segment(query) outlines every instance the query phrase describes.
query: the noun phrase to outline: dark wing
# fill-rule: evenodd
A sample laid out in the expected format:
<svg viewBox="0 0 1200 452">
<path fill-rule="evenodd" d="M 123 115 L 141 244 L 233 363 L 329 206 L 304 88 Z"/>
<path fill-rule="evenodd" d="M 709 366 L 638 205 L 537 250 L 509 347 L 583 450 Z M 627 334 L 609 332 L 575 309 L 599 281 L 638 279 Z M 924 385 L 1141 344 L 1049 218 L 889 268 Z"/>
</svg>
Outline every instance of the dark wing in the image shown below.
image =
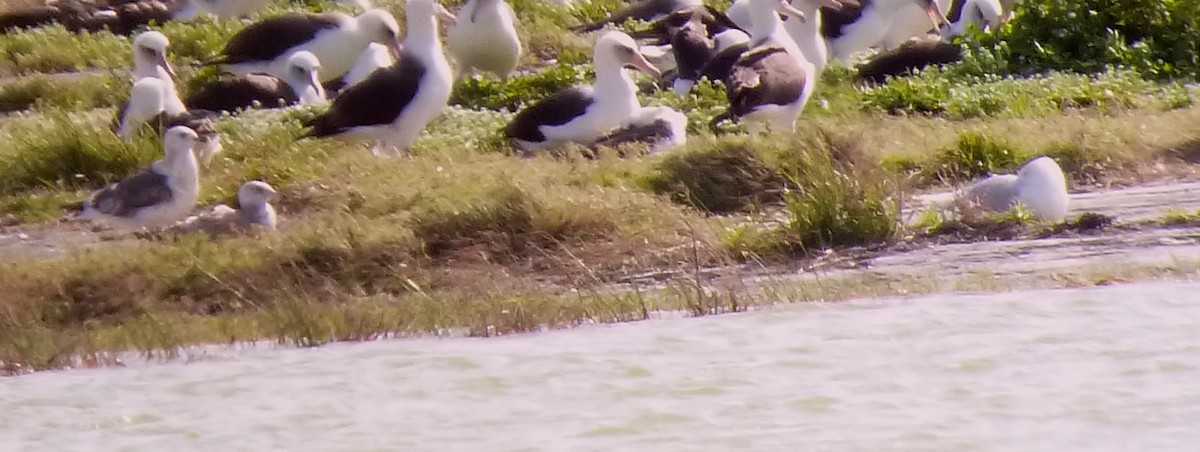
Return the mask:
<svg viewBox="0 0 1200 452">
<path fill-rule="evenodd" d="M 733 45 L 718 52 L 706 63 L 700 71 L 699 75 L 713 81 L 723 81 L 727 79 L 731 71 L 733 66 L 739 59 L 749 48 L 749 43 L 741 43 Z"/>
<path fill-rule="evenodd" d="M 123 122 L 130 105 L 130 99 L 127 98 L 118 108 L 115 118 L 111 125 L 111 130 L 115 133 L 119 130 Z"/>
<path fill-rule="evenodd" d="M 506 128 L 506 136 L 527 141 L 540 142 L 546 139 L 540 130 L 540 126 L 555 126 L 564 124 L 585 113 L 594 101 L 591 93 L 581 87 L 571 87 L 559 91 L 539 101 L 519 112 Z"/>
<path fill-rule="evenodd" d="M 705 64 L 712 58 L 713 54 L 711 43 L 699 23 L 690 22 L 675 32 L 671 39 L 671 45 L 677 64 L 679 77 L 689 80 L 695 80 L 699 78 L 699 74 Z"/>
<path fill-rule="evenodd" d="M 858 75 L 860 79 L 876 83 L 882 83 L 889 77 L 899 76 L 908 74 L 917 69 L 921 69 L 931 65 L 946 64 L 961 60 L 964 51 L 960 45 L 943 42 L 939 39 L 924 39 L 922 40 L 910 41 L 895 49 L 878 54 L 858 67 Z"/>
<path fill-rule="evenodd" d="M 206 110 L 193 109 L 174 115 L 160 114 L 156 120 L 157 129 L 160 133 L 172 127 L 179 126 L 185 126 L 192 129 L 202 140 L 217 134 L 215 127 L 215 122 L 220 113 Z"/>
<path fill-rule="evenodd" d="M 109 186 L 97 193 L 91 201 L 92 208 L 104 214 L 121 217 L 131 217 L 136 214 L 139 209 L 169 201 L 173 198 L 166 176 L 152 171 L 146 170 L 120 182 Z"/>
<path fill-rule="evenodd" d="M 604 18 L 593 22 L 572 27 L 571 32 L 586 32 L 598 30 L 609 24 L 620 24 L 629 19 L 644 20 L 649 20 L 658 15 L 668 14 L 677 9 L 678 0 L 643 0 L 616 11 Z"/>
<path fill-rule="evenodd" d="M 0 15 L 0 32 L 8 32 L 50 24 L 58 20 L 59 12 L 59 8 L 48 6 L 34 6 L 6 12 Z"/>
<path fill-rule="evenodd" d="M 671 132 L 671 124 L 665 120 L 659 119 L 646 124 L 631 124 L 614 131 L 599 139 L 593 145 L 593 147 L 607 147 L 614 148 L 627 143 L 653 143 L 670 136 Z"/>
<path fill-rule="evenodd" d="M 304 137 L 320 137 L 338 134 L 351 127 L 387 124 L 393 122 L 416 96 L 421 80 L 426 72 L 426 65 L 419 59 L 406 56 L 402 54 L 400 59 L 390 67 L 377 69 L 361 82 L 340 93 L 326 112 L 304 124 L 313 128 Z"/>
<path fill-rule="evenodd" d="M 298 101 L 292 90 L 287 84 L 275 77 L 263 74 L 253 74 L 243 77 L 225 77 L 199 88 L 185 100 L 185 105 L 190 109 L 196 108 L 218 112 L 226 112 L 233 113 L 239 110 L 250 108 L 256 101 L 264 108 L 277 108 L 283 105 L 291 105 Z"/>
<path fill-rule="evenodd" d="M 735 117 L 744 116 L 760 106 L 772 104 L 777 105 L 787 105 L 798 99 L 803 92 L 807 75 L 792 56 L 782 47 L 770 46 L 757 48 L 745 54 L 734 66 L 726 82 L 731 114 Z"/>
<path fill-rule="evenodd" d="M 118 5 L 113 8 L 117 15 L 118 20 L 114 23 L 109 24 L 110 29 L 114 34 L 127 35 L 131 34 L 136 30 L 153 22 L 161 24 L 173 19 L 172 15 L 182 8 L 184 2 L 166 2 L 158 0 L 139 0 Z"/>
<path fill-rule="evenodd" d="M 844 28 L 858 21 L 861 17 L 863 10 L 871 4 L 873 0 L 860 0 L 857 4 L 846 2 L 843 3 L 841 8 L 822 7 L 819 11 L 822 20 L 821 29 L 821 34 L 828 39 L 832 39 L 840 37 L 844 32 Z"/>
<path fill-rule="evenodd" d="M 345 19 L 344 15 L 333 13 L 311 14 L 289 13 L 283 15 L 269 18 L 250 25 L 233 36 L 222 51 L 220 57 L 211 63 L 235 64 L 244 62 L 270 60 L 282 54 L 287 50 L 310 40 L 322 31 L 338 28 Z"/>
<path fill-rule="evenodd" d="M 726 14 L 706 5 L 699 5 L 676 10 L 670 14 L 651 23 L 648 28 L 628 33 L 635 39 L 654 39 L 656 44 L 664 44 L 668 42 L 672 31 L 684 26 L 689 22 L 693 14 L 699 14 L 701 19 L 707 30 L 709 38 L 729 29 L 740 29 Z"/>
</svg>

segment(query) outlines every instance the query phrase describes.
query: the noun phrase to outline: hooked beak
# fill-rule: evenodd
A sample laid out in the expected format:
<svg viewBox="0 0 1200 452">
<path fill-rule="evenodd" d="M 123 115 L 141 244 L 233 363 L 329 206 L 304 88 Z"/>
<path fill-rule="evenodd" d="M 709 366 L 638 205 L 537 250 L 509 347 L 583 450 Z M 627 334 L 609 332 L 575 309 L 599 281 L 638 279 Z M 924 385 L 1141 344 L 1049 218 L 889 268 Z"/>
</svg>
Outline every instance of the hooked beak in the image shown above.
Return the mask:
<svg viewBox="0 0 1200 452">
<path fill-rule="evenodd" d="M 632 61 L 630 61 L 630 64 L 637 69 L 656 78 L 661 76 L 660 70 L 651 64 L 641 52 L 634 52 Z"/>
<path fill-rule="evenodd" d="M 325 92 L 323 86 L 319 80 L 318 75 L 318 71 L 314 70 L 315 71 L 310 72 L 310 78 L 309 82 L 313 90 L 317 93 L 321 95 L 321 97 L 325 97 Z"/>
<path fill-rule="evenodd" d="M 166 71 L 173 79 L 176 78 L 176 74 L 169 62 L 165 56 L 160 56 L 157 64 L 161 67 L 166 70 Z"/>
<path fill-rule="evenodd" d="M 925 11 L 937 33 L 941 36 L 941 26 L 944 24 L 949 24 L 945 17 L 945 15 L 941 9 L 940 6 L 936 0 L 927 0 Z"/>
<path fill-rule="evenodd" d="M 403 43 L 401 39 L 397 38 L 395 42 L 390 46 L 388 46 L 389 52 L 394 62 L 395 61 L 400 61 L 403 51 Z"/>
<path fill-rule="evenodd" d="M 794 17 L 802 22 L 807 22 L 807 18 L 805 13 L 797 9 L 787 0 L 781 0 L 777 8 L 777 12 L 784 14 L 790 17 Z"/>
<path fill-rule="evenodd" d="M 443 6 L 440 4 L 435 4 L 435 15 L 439 18 L 447 22 L 452 23 L 456 23 L 456 16 L 449 11 Z M 472 13 L 472 21 L 474 15 Z"/>
</svg>

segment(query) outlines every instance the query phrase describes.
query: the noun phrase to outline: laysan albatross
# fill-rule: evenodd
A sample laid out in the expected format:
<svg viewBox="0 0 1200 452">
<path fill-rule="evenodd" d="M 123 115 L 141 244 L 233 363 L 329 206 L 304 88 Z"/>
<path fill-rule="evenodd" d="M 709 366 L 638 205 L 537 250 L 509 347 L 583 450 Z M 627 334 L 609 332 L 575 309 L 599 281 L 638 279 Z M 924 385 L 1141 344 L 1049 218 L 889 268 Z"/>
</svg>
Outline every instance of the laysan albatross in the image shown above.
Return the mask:
<svg viewBox="0 0 1200 452">
<path fill-rule="evenodd" d="M 179 98 L 173 78 L 176 74 L 167 57 L 168 38 L 160 32 L 154 31 L 148 31 L 140 34 L 133 40 L 133 66 L 132 75 L 134 81 L 149 77 L 158 79 L 162 81 L 164 100 L 164 108 L 168 114 L 178 114 L 186 110 L 185 104 Z"/>
<path fill-rule="evenodd" d="M 333 102 L 328 111 L 304 124 L 311 129 L 303 137 L 333 137 L 353 141 L 366 140 L 376 142 L 372 152 L 378 155 L 409 154 L 411 144 L 428 123 L 443 111 L 448 103 L 452 85 L 452 75 L 439 41 L 437 19 L 453 20 L 454 16 L 433 0 L 408 0 L 406 12 L 407 34 L 404 39 L 402 54 L 392 66 L 374 71 L 366 79 L 342 92 Z"/>
<path fill-rule="evenodd" d="M 730 105 L 728 110 L 712 120 L 714 126 L 725 118 L 736 122 L 742 119 L 748 121 L 751 132 L 760 132 L 767 126 L 786 131 L 793 130 L 795 121 L 804 107 L 815 85 L 815 70 L 813 64 L 807 61 L 797 45 L 783 29 L 779 13 L 788 15 L 791 20 L 806 20 L 805 14 L 798 10 L 785 0 L 751 0 L 750 11 L 752 18 L 751 40 L 748 51 L 740 56 L 733 66 L 725 81 Z"/>
<path fill-rule="evenodd" d="M 253 74 L 237 77 L 224 77 L 198 88 L 184 102 L 189 108 L 232 113 L 258 105 L 262 108 L 275 108 L 291 105 L 318 105 L 326 102 L 325 92 L 318 78 L 320 63 L 314 55 L 307 51 L 299 51 L 290 56 L 285 77 L 281 79 L 267 74 Z"/>
<path fill-rule="evenodd" d="M 164 131 L 176 126 L 186 126 L 198 134 L 198 140 L 194 148 L 197 158 L 206 165 L 216 153 L 220 152 L 222 147 L 219 134 L 215 128 L 214 119 L 218 114 L 214 112 L 201 110 L 185 110 L 167 111 L 164 93 L 166 89 L 162 80 L 151 77 L 146 77 L 134 83 L 130 91 L 130 96 L 119 108 L 112 125 L 113 132 L 127 140 L 132 139 L 136 132 L 145 124 L 151 124 L 154 131 L 160 134 Z"/>
<path fill-rule="evenodd" d="M 844 4 L 841 9 L 822 8 L 823 20 L 821 27 L 822 34 L 827 40 L 829 48 L 829 57 L 846 64 L 854 54 L 882 45 L 894 28 L 898 30 L 910 27 L 929 29 L 938 29 L 946 19 L 938 0 L 859 0 L 858 5 Z M 926 17 L 914 23 L 902 12 L 910 5 L 915 5 Z"/>
<path fill-rule="evenodd" d="M 348 71 L 369 43 L 375 42 L 391 47 L 398 53 L 400 44 L 398 24 L 390 13 L 381 9 L 372 9 L 354 17 L 336 12 L 313 14 L 291 13 L 265 19 L 250 25 L 233 36 L 217 58 L 208 64 L 219 64 L 222 71 L 241 76 L 257 73 L 265 73 L 283 79 L 286 75 L 288 60 L 293 53 L 305 50 L 315 55 L 322 64 L 320 81 L 325 82 L 339 78 Z"/>
<path fill-rule="evenodd" d="M 520 111 L 506 127 L 506 135 L 528 154 L 540 149 L 570 142 L 588 144 L 626 122 L 641 107 L 637 98 L 637 87 L 624 69 L 624 65 L 630 65 L 655 77 L 660 73 L 638 50 L 636 42 L 627 34 L 617 31 L 608 31 L 599 37 L 593 51 L 596 79 L 594 85 L 580 85 L 561 90 Z"/>
<path fill-rule="evenodd" d="M 503 0 L 469 0 L 458 14 L 454 23 L 448 28 L 446 46 L 448 51 L 458 64 L 458 79 L 477 71 L 491 72 L 503 79 L 516 68 L 522 50 L 515 26 L 516 19 L 512 8 Z"/>
<path fill-rule="evenodd" d="M 188 127 L 178 126 L 170 129 L 164 134 L 163 145 L 166 157 L 153 163 L 144 171 L 101 190 L 83 204 L 83 209 L 74 218 L 99 221 L 115 228 L 136 229 L 146 227 L 163 227 L 185 218 L 196 203 L 199 191 L 199 176 L 196 158 L 192 151 L 198 135 Z"/>
</svg>

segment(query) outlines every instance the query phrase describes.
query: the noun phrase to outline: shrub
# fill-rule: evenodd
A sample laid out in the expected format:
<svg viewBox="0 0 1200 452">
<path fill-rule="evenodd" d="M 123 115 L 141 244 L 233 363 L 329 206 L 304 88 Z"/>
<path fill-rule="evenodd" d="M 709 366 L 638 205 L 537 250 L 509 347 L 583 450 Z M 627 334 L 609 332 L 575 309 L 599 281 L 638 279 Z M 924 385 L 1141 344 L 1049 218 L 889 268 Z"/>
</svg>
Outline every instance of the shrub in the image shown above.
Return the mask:
<svg viewBox="0 0 1200 452">
<path fill-rule="evenodd" d="M 645 185 L 655 193 L 668 195 L 674 202 L 690 205 L 707 212 L 723 213 L 741 210 L 756 204 L 778 200 L 785 181 L 774 167 L 765 161 L 764 156 L 746 139 L 724 139 L 705 144 L 701 149 L 671 154 L 656 165 L 655 171 L 643 180 Z"/>
<path fill-rule="evenodd" d="M 992 174 L 1013 171 L 1023 160 L 1019 152 L 1006 142 L 982 133 L 969 131 L 960 133 L 954 146 L 940 150 L 930 165 L 926 167 L 926 179 L 954 182 L 968 181 Z"/>
<path fill-rule="evenodd" d="M 1127 67 L 1147 76 L 1162 79 L 1182 78 L 1195 79 L 1200 76 L 1200 41 L 1193 37 L 1200 35 L 1200 2 L 1173 0 L 1031 0 L 1015 3 L 1013 18 L 989 34 L 974 34 L 965 38 L 969 49 L 974 49 L 965 56 L 966 64 L 976 71 L 1030 75 L 1052 70 L 1092 73 L 1104 72 L 1110 65 Z"/>
</svg>

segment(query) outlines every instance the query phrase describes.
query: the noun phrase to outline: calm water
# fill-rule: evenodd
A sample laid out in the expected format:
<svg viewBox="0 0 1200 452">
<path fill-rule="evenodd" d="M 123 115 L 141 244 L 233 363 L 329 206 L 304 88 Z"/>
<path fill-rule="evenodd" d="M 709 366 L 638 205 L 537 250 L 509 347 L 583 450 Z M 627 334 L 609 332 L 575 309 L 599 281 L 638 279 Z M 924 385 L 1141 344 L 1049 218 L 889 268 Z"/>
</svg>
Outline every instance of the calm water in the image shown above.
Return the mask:
<svg viewBox="0 0 1200 452">
<path fill-rule="evenodd" d="M 695 319 L 669 319 L 496 339 L 427 339 L 339 345 L 307 350 L 230 352 L 199 362 L 45 373 L 0 380 L 0 450 L 586 450 L 1035 451 L 1195 450 L 1200 434 L 1200 283 L 1152 283 L 1092 289 L 916 298 L 789 306 L 744 314 Z"/>
</svg>

